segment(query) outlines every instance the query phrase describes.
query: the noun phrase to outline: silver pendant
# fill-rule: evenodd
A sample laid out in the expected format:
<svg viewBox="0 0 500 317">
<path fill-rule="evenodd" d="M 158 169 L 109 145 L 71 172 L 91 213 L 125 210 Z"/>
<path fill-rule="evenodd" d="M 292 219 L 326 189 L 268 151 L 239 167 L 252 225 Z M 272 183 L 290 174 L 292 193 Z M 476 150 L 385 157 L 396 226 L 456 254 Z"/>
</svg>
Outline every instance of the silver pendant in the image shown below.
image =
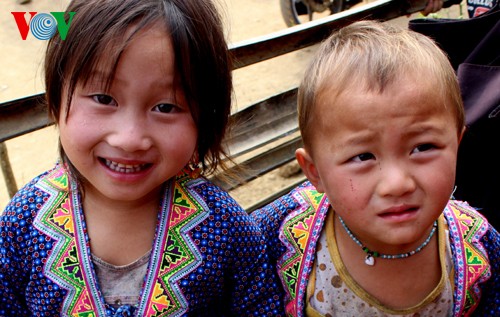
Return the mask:
<svg viewBox="0 0 500 317">
<path fill-rule="evenodd" d="M 369 254 L 365 257 L 365 264 L 370 266 L 374 266 L 375 262 L 375 261 L 374 257 Z"/>
</svg>

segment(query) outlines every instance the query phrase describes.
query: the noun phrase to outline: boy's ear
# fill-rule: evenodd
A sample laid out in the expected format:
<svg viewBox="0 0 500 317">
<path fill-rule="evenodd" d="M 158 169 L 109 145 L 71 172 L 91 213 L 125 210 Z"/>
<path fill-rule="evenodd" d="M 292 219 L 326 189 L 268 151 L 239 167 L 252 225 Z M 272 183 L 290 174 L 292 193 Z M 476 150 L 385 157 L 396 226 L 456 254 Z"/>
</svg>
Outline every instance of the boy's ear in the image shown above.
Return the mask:
<svg viewBox="0 0 500 317">
<path fill-rule="evenodd" d="M 295 153 L 296 158 L 303 172 L 308 179 L 316 188 L 317 192 L 324 192 L 324 189 L 321 180 L 320 176 L 317 170 L 314 162 L 309 154 L 306 149 L 302 148 L 298 148 Z"/>
<path fill-rule="evenodd" d="M 458 140 L 458 144 L 460 144 L 463 137 L 467 129 L 466 126 L 464 126 L 459 136 Z"/>
</svg>

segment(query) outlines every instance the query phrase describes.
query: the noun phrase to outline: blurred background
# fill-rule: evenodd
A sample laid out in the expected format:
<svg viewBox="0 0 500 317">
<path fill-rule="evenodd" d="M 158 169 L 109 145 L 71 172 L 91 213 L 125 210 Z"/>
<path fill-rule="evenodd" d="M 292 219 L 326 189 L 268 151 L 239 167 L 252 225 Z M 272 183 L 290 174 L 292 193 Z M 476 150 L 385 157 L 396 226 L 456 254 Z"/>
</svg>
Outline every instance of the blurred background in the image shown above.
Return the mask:
<svg viewBox="0 0 500 317">
<path fill-rule="evenodd" d="M 18 98 L 43 92 L 42 72 L 43 66 L 43 57 L 46 41 L 37 40 L 30 32 L 26 40 L 22 39 L 11 12 L 39 12 L 64 11 L 70 0 L 32 0 L 25 4 L 20 4 L 14 0 L 3 0 L 0 5 L 0 103 Z M 233 112 L 283 90 L 297 86 L 303 70 L 315 49 L 315 46 L 234 71 L 235 90 Z M 224 17 L 227 37 L 230 43 L 240 42 L 288 28 L 280 12 L 280 0 L 216 0 Z M 21 187 L 35 176 L 53 166 L 57 159 L 57 133 L 55 128 L 52 126 L 5 142 L 17 185 Z M 234 193 L 236 199 L 244 205 L 250 201 L 254 195 L 267 189 L 258 182 L 264 183 L 268 186 L 281 186 L 288 180 L 281 175 L 271 175 L 266 179 L 258 179 L 252 184 L 253 188 L 241 188 L 239 192 Z M 440 11 L 433 17 L 452 18 L 467 17 L 466 7 L 463 3 Z M 0 212 L 4 209 L 9 199 L 3 176 L 0 171 Z M 389 22 L 406 26 L 410 19 L 421 18 L 421 14 L 414 14 L 408 17 L 402 17 Z M 358 6 L 365 4 L 372 0 L 363 0 Z"/>
</svg>

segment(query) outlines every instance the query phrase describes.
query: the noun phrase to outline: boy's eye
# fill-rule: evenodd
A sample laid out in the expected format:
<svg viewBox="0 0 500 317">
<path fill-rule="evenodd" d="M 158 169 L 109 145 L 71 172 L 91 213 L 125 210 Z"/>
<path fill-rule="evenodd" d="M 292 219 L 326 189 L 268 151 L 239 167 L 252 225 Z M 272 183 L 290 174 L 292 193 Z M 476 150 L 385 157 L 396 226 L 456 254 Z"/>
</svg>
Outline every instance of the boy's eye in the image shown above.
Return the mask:
<svg viewBox="0 0 500 317">
<path fill-rule="evenodd" d="M 375 156 L 371 153 L 362 153 L 352 158 L 353 161 L 365 161 L 373 159 L 375 159 Z"/>
<path fill-rule="evenodd" d="M 154 111 L 158 111 L 164 113 L 170 113 L 176 110 L 178 107 L 172 104 L 171 104 L 163 103 L 165 104 L 160 104 L 154 107 L 153 110 Z"/>
<path fill-rule="evenodd" d="M 436 146 L 432 144 L 428 143 L 427 144 L 423 144 L 416 146 L 414 150 L 413 149 L 413 153 L 423 152 L 436 148 Z"/>
<path fill-rule="evenodd" d="M 93 100 L 101 104 L 108 105 L 114 105 L 115 103 L 114 99 L 110 96 L 102 94 L 98 94 L 100 95 L 96 95 L 92 96 Z"/>
</svg>

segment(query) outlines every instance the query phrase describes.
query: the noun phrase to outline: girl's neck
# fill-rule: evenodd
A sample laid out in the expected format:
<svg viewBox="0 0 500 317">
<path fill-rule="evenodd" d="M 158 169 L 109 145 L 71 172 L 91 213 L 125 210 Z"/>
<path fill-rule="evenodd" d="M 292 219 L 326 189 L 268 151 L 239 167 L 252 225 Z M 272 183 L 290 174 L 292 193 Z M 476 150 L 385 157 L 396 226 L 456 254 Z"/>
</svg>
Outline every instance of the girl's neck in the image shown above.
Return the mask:
<svg viewBox="0 0 500 317">
<path fill-rule="evenodd" d="M 110 216 L 119 217 L 133 217 L 138 214 L 143 214 L 145 210 L 150 210 L 156 213 L 158 206 L 161 202 L 162 198 L 163 187 L 161 187 L 138 200 L 129 201 L 112 199 L 104 195 L 91 186 L 86 186 L 84 193 L 82 196 L 82 204 L 89 210 L 105 210 Z"/>
<path fill-rule="evenodd" d="M 131 263 L 151 249 L 155 234 L 157 221 L 160 210 L 161 198 L 155 197 L 139 202 L 114 202 L 95 195 L 91 192 L 86 192 L 82 202 L 84 215 L 92 253 L 105 261 L 114 265 L 125 265 Z"/>
</svg>

